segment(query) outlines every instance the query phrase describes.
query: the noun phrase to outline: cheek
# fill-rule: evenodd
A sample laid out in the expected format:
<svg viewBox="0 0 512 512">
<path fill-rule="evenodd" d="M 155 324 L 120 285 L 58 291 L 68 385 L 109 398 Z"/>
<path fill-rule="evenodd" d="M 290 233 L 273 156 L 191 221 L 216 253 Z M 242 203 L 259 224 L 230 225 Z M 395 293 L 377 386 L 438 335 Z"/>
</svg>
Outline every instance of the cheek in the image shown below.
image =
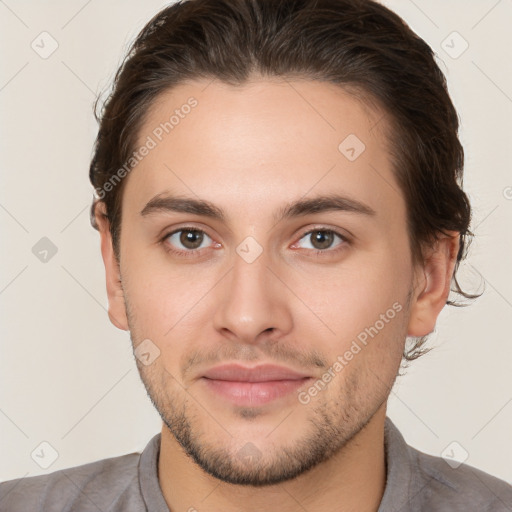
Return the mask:
<svg viewBox="0 0 512 512">
<path fill-rule="evenodd" d="M 354 257 L 336 267 L 313 270 L 307 280 L 296 278 L 293 287 L 299 297 L 303 297 L 310 309 L 320 317 L 336 338 L 346 340 L 350 339 L 366 328 L 372 325 L 391 308 L 391 314 L 396 313 L 396 309 L 405 309 L 405 300 L 409 287 L 410 270 L 406 261 L 399 261 L 391 251 L 373 251 L 362 257 Z M 393 309 L 395 303 L 400 304 Z"/>
<path fill-rule="evenodd" d="M 205 318 L 208 318 L 208 294 L 215 285 L 216 278 L 211 269 L 204 269 L 202 273 L 198 273 L 192 266 L 170 268 L 168 264 L 157 265 L 148 258 L 142 258 L 138 263 L 135 259 L 126 269 L 127 281 L 125 292 L 129 299 L 130 305 L 134 312 L 134 327 L 139 336 L 157 340 L 162 350 L 173 350 L 178 347 L 170 347 L 177 337 L 181 340 L 189 335 L 193 335 L 192 330 L 205 327 Z"/>
</svg>

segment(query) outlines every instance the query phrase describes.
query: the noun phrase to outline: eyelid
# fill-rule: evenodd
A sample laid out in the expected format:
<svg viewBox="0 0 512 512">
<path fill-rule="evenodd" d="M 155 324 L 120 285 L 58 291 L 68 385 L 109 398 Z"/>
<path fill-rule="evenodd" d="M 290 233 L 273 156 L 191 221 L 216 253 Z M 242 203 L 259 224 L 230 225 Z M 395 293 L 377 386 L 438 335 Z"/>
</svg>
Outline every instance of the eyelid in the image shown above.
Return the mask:
<svg viewBox="0 0 512 512">
<path fill-rule="evenodd" d="M 323 225 L 319 225 L 312 228 L 310 228 L 305 231 L 300 235 L 300 239 L 307 235 L 317 231 L 320 231 L 331 232 L 338 236 L 345 241 L 349 241 L 349 236 L 341 232 L 336 228 Z"/>
<path fill-rule="evenodd" d="M 178 232 L 183 231 L 196 231 L 202 233 L 206 235 L 213 240 L 213 237 L 209 234 L 207 230 L 201 227 L 196 226 L 192 225 L 183 225 L 177 227 L 169 228 L 169 230 L 164 230 L 162 235 L 158 237 L 160 241 L 165 240 L 172 235 Z"/>
</svg>

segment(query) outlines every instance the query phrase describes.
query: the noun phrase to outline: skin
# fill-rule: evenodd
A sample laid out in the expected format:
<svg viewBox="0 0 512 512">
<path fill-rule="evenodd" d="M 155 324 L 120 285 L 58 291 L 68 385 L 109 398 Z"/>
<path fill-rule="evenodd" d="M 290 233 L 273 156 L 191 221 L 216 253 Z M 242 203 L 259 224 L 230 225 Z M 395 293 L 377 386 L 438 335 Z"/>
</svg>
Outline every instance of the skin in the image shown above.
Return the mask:
<svg viewBox="0 0 512 512">
<path fill-rule="evenodd" d="M 303 506 L 305 510 L 377 511 L 385 486 L 384 424 L 387 400 L 399 368 L 406 337 L 430 334 L 448 296 L 458 245 L 457 232 L 443 238 L 425 254 L 425 265 L 413 265 L 407 232 L 405 201 L 392 172 L 385 139 L 386 117 L 375 107 L 365 105 L 336 85 L 318 82 L 254 77 L 240 88 L 218 82 L 193 81 L 162 94 L 148 112 L 139 135 L 140 143 L 192 95 L 199 103 L 131 172 L 124 187 L 120 264 L 114 258 L 108 222 L 98 214 L 111 321 L 120 329 L 129 330 L 134 349 L 146 338 L 161 352 L 148 366 L 136 360 L 143 383 L 163 420 L 159 467 L 160 486 L 171 511 L 295 511 Z M 366 327 L 371 326 L 397 302 L 402 308 L 307 404 L 301 403 L 296 392 L 263 405 L 242 408 L 211 392 L 200 378 L 204 371 L 227 361 L 250 365 L 276 362 L 320 379 Z M 345 195 L 373 208 L 375 215 L 343 211 L 324 211 L 275 222 L 274 214 L 292 201 L 334 193 Z M 208 200 L 224 211 L 224 221 L 189 213 L 162 211 L 145 216 L 139 214 L 152 197 L 164 193 Z M 367 147 L 355 161 L 349 161 L 337 147 L 350 134 L 355 134 Z M 248 237 L 255 239 L 263 252 L 249 264 L 235 249 Z M 160 241 L 165 234 L 184 226 L 207 233 L 195 246 L 178 234 Z M 348 239 L 333 237 L 331 245 L 306 233 L 312 229 L 334 230 Z M 250 462 L 239 457 L 245 447 L 255 455 Z M 165 248 L 196 253 L 191 257 L 169 252 Z"/>
</svg>

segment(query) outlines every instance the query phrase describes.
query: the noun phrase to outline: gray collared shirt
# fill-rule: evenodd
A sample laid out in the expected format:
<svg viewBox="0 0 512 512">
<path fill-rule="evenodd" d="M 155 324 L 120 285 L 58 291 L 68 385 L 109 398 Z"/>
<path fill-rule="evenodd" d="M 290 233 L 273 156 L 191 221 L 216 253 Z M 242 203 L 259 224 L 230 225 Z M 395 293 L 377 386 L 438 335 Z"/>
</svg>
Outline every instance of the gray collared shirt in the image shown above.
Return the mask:
<svg viewBox="0 0 512 512">
<path fill-rule="evenodd" d="M 134 453 L 102 460 L 42 475 L 11 480 L 0 483 L 0 512 L 146 512 L 169 512 L 158 481 L 158 459 L 160 447 L 160 432 L 151 439 L 141 454 Z M 408 445 L 395 425 L 387 416 L 385 426 L 385 448 L 387 468 L 387 478 L 385 490 L 378 512 L 512 512 L 512 486 L 506 482 L 465 464 L 453 468 L 442 458 L 425 454 Z M 199 503 L 191 503 L 191 510 L 199 507 Z"/>
</svg>

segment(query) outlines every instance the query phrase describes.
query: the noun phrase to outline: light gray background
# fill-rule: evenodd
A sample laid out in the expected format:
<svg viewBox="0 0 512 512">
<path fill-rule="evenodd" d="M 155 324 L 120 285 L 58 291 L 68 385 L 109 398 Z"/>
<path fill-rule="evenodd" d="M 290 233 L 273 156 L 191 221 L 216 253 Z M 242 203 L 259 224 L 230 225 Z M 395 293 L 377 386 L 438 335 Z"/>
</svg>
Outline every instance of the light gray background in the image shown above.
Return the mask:
<svg viewBox="0 0 512 512">
<path fill-rule="evenodd" d="M 161 424 L 139 379 L 127 334 L 110 324 L 106 311 L 107 302 L 98 233 L 89 225 L 88 211 L 93 192 L 88 180 L 88 166 L 96 129 L 91 107 L 97 93 L 107 88 L 131 39 L 165 3 L 160 1 L 40 1 L 0 0 L 1 67 L 0 71 L 1 147 L 0 224 L 2 234 L 0 276 L 1 345 L 0 444 L 0 480 L 40 474 L 142 449 Z M 473 203 L 475 240 L 461 275 L 461 282 L 472 291 L 485 281 L 486 293 L 472 305 L 464 309 L 444 308 L 430 342 L 436 349 L 411 365 L 406 376 L 399 379 L 390 398 L 389 413 L 409 443 L 430 454 L 462 457 L 468 452 L 467 462 L 512 483 L 512 346 L 509 323 L 512 313 L 512 174 L 510 168 L 512 81 L 510 66 L 512 0 L 415 0 L 387 0 L 383 2 L 398 13 L 436 50 L 462 123 L 461 137 L 466 151 L 465 187 Z M 56 245 L 58 252 L 44 264 L 32 253 L 32 247 L 44 236 Z M 44 60 L 30 44 L 50 49 L 50 38 L 39 35 L 46 30 L 58 43 L 57 51 Z M 451 32 L 457 31 L 470 46 L 456 58 L 464 42 Z M 59 455 L 52 463 L 52 449 L 40 443 L 48 442 Z M 34 461 L 52 464 L 45 470 Z"/>
</svg>

